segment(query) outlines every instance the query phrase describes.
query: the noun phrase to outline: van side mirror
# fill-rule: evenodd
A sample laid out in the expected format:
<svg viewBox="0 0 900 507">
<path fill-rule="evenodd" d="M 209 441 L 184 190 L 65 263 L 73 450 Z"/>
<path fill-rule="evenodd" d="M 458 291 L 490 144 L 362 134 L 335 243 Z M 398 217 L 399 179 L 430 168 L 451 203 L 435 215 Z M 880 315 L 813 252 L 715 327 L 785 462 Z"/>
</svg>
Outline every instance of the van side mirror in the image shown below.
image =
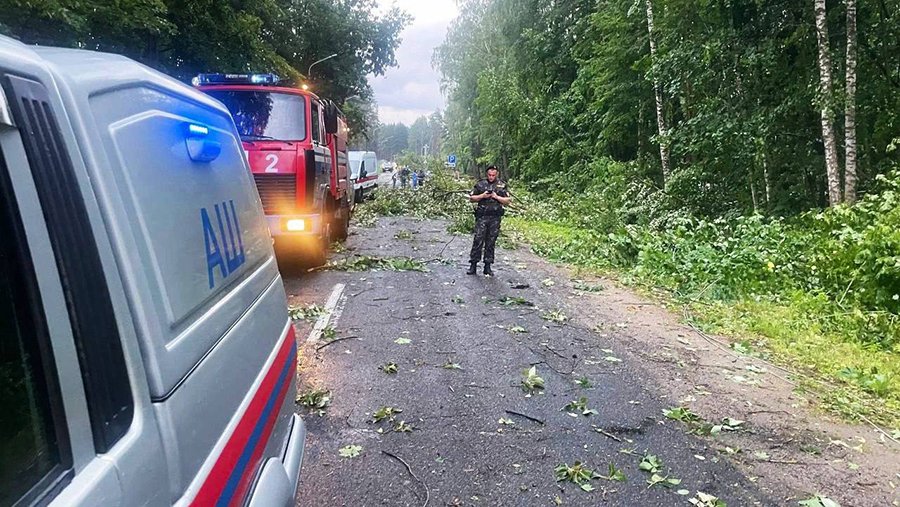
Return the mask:
<svg viewBox="0 0 900 507">
<path fill-rule="evenodd" d="M 324 114 L 325 130 L 327 134 L 338 134 L 338 117 L 340 113 L 336 105 L 332 101 L 327 101 L 324 107 Z"/>
</svg>

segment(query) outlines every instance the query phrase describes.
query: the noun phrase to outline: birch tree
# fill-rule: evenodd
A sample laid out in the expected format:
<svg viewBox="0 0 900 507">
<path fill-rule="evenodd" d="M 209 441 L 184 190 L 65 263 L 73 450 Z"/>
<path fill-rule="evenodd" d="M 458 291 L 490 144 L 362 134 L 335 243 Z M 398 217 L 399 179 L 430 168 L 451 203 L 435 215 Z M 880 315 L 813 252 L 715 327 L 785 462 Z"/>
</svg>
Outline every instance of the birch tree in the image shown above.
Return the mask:
<svg viewBox="0 0 900 507">
<path fill-rule="evenodd" d="M 825 151 L 826 170 L 829 204 L 834 206 L 842 202 L 840 171 L 835 136 L 832 79 L 832 66 L 827 24 L 826 0 L 814 0 L 814 10 L 818 49 L 818 64 L 820 77 L 818 98 L 822 129 L 822 134 Z"/>
<path fill-rule="evenodd" d="M 654 71 L 653 80 L 659 139 L 661 164 L 664 182 L 668 180 L 671 172 L 668 131 L 664 115 L 662 91 L 658 77 Z M 652 0 L 646 0 L 646 8 L 650 50 L 651 56 L 651 61 L 655 62 L 657 57 L 657 48 L 655 35 L 654 18 Z"/>
<path fill-rule="evenodd" d="M 857 56 L 857 9 L 856 0 L 845 0 L 846 12 L 846 39 L 845 114 L 845 152 L 844 185 L 844 200 L 851 204 L 855 202 L 857 197 L 857 148 L 856 125 Z"/>
</svg>

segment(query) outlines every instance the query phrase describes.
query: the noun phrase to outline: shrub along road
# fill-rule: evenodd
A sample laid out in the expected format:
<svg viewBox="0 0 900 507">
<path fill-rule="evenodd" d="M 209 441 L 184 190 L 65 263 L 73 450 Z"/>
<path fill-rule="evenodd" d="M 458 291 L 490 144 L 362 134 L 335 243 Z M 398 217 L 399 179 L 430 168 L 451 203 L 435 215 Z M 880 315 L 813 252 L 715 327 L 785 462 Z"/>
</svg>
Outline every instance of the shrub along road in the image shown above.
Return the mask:
<svg viewBox="0 0 900 507">
<path fill-rule="evenodd" d="M 375 228 L 355 228 L 346 251 L 335 256 L 333 268 L 285 280 L 292 306 L 327 305 L 335 310 L 313 322 L 296 322 L 302 338 L 298 411 L 304 415 L 309 431 L 298 505 L 598 505 L 731 505 L 795 505 L 819 492 L 849 505 L 881 505 L 896 500 L 888 483 L 898 464 L 891 450 L 873 441 L 870 449 L 852 438 L 861 431 L 836 424 L 821 429 L 792 391 L 753 362 L 743 363 L 696 337 L 689 337 L 665 312 L 605 282 L 570 280 L 572 275 L 521 250 L 500 252 L 496 278 L 468 277 L 462 273 L 469 237 L 447 235 L 445 222 L 381 218 Z M 535 389 L 528 395 L 523 382 Z"/>
</svg>

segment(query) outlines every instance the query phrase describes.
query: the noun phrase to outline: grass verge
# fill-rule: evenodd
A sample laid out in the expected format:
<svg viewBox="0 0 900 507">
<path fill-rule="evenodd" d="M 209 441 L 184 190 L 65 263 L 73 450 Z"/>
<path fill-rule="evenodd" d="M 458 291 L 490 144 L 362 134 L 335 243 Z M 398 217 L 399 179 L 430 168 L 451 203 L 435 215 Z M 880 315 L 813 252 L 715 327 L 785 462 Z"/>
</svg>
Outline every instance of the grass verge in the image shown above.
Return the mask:
<svg viewBox="0 0 900 507">
<path fill-rule="evenodd" d="M 673 302 L 686 306 L 693 318 L 693 323 L 705 331 L 730 337 L 738 351 L 761 356 L 798 372 L 798 388 L 815 393 L 824 409 L 855 422 L 862 416 L 889 428 L 900 428 L 900 363 L 896 352 L 856 341 L 830 331 L 819 323 L 817 298 L 798 291 L 788 299 L 742 298 L 723 300 L 679 296 L 665 279 L 651 272 L 616 268 L 611 252 L 606 250 L 603 242 L 595 241 L 590 231 L 562 224 L 509 217 L 505 224 L 517 238 L 529 244 L 535 253 L 549 259 L 596 271 L 638 288 L 665 288 Z M 659 291 L 652 291 L 658 298 Z"/>
</svg>

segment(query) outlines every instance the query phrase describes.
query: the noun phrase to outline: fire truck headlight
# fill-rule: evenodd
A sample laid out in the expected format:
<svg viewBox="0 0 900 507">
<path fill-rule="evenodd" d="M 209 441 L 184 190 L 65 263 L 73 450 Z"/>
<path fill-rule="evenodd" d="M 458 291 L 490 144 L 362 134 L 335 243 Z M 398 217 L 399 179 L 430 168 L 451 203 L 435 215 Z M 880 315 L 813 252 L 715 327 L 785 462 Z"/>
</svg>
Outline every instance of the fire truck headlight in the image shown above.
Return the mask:
<svg viewBox="0 0 900 507">
<path fill-rule="evenodd" d="M 302 219 L 290 219 L 285 222 L 285 229 L 290 232 L 303 232 L 307 230 L 306 220 Z"/>
</svg>

